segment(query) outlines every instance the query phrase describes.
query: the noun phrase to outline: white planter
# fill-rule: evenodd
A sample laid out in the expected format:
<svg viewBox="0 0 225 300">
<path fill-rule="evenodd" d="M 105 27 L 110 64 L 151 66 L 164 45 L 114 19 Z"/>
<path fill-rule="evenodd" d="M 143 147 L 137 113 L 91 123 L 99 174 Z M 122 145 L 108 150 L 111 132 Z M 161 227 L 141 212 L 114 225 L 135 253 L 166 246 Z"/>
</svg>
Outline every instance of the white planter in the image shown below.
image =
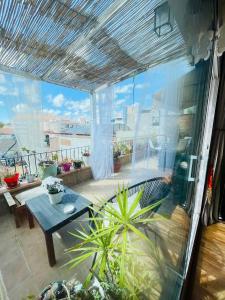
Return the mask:
<svg viewBox="0 0 225 300">
<path fill-rule="evenodd" d="M 63 192 L 60 192 L 56 194 L 48 194 L 50 203 L 53 205 L 61 202 L 63 194 Z"/>
</svg>

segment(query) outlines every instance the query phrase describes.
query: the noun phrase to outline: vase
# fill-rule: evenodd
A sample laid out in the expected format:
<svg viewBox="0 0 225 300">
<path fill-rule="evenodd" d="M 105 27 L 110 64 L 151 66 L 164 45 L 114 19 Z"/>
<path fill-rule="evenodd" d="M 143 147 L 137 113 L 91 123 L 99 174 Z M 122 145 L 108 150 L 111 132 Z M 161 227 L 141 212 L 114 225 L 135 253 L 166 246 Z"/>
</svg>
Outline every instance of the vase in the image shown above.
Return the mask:
<svg viewBox="0 0 225 300">
<path fill-rule="evenodd" d="M 50 194 L 48 193 L 50 203 L 53 205 L 60 203 L 62 199 L 63 193 L 64 192 L 60 192 L 55 194 Z"/>
<path fill-rule="evenodd" d="M 4 178 L 4 181 L 7 185 L 8 189 L 11 189 L 17 187 L 19 178 L 19 173 L 17 173 L 15 174 L 10 177 L 8 177 Z"/>
</svg>

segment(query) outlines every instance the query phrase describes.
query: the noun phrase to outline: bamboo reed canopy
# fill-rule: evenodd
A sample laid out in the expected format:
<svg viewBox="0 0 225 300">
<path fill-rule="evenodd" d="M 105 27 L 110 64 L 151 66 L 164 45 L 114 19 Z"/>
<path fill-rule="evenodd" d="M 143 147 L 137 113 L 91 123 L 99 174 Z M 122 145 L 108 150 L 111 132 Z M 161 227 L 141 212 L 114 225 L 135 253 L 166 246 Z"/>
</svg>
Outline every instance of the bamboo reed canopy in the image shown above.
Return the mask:
<svg viewBox="0 0 225 300">
<path fill-rule="evenodd" d="M 105 84 L 119 81 L 152 66 L 185 55 L 185 44 L 176 22 L 174 22 L 173 29 L 169 34 L 159 37 L 154 30 L 154 10 L 164 1 L 154 0 L 0 0 L 0 69 L 28 75 L 34 78 L 70 87 L 90 91 Z"/>
</svg>

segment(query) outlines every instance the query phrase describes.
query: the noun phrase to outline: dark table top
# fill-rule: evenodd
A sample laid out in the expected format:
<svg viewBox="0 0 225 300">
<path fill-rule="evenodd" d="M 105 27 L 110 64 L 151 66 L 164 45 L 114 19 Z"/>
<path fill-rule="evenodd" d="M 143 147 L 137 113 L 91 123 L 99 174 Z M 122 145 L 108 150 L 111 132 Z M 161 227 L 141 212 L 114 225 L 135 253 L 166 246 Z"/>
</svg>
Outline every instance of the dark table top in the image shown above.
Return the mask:
<svg viewBox="0 0 225 300">
<path fill-rule="evenodd" d="M 86 212 L 89 212 L 89 207 L 93 204 L 78 193 L 66 187 L 65 188 L 65 192 L 62 197 L 62 201 L 58 204 L 52 205 L 49 200 L 48 194 L 44 193 L 26 201 L 26 205 L 41 227 L 43 231 L 48 233 L 52 233 L 61 228 L 72 220 L 77 218 Z M 66 204 L 75 204 L 75 211 L 69 214 L 63 212 L 63 210 Z"/>
</svg>

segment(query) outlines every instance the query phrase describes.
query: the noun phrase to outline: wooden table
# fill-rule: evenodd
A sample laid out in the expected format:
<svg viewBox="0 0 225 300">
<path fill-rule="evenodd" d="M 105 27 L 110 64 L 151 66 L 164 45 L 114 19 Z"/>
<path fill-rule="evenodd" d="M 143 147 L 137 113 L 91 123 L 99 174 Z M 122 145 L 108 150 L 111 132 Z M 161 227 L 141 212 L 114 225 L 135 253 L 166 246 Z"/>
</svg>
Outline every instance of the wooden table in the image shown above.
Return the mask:
<svg viewBox="0 0 225 300">
<path fill-rule="evenodd" d="M 56 262 L 54 247 L 53 241 L 52 234 L 64 226 L 85 213 L 88 212 L 90 217 L 92 212 L 91 207 L 92 203 L 82 196 L 81 195 L 66 187 L 65 188 L 65 192 L 60 203 L 55 205 L 52 205 L 49 200 L 48 195 L 44 193 L 43 194 L 30 199 L 26 201 L 26 205 L 28 213 L 28 219 L 30 228 L 34 228 L 34 222 L 33 218 L 35 218 L 42 230 L 45 236 L 46 245 L 49 263 L 50 266 L 55 266 Z M 70 204 L 71 203 L 75 204 L 76 209 L 73 213 L 69 214 L 64 213 L 63 210 L 66 204 Z"/>
</svg>

